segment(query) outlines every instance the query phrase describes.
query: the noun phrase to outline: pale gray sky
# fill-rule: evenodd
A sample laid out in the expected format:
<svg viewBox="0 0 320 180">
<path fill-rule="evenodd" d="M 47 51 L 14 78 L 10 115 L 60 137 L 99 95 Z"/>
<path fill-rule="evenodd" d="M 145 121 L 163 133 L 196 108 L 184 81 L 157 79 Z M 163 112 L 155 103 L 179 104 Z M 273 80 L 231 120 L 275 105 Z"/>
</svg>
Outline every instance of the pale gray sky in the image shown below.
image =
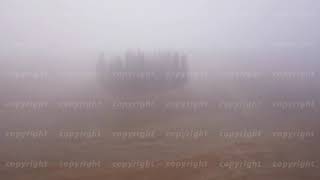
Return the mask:
<svg viewBox="0 0 320 180">
<path fill-rule="evenodd" d="M 49 53 L 94 51 L 102 49 L 109 50 L 122 50 L 138 48 L 147 49 L 157 49 L 161 48 L 174 49 L 204 49 L 208 50 L 221 47 L 252 46 L 265 46 L 269 44 L 285 41 L 312 43 L 317 42 L 319 37 L 319 25 L 320 1 L 314 0 L 29 0 L 25 1 L 19 0 L 0 0 L 0 53 L 28 53 L 45 52 Z"/>
</svg>

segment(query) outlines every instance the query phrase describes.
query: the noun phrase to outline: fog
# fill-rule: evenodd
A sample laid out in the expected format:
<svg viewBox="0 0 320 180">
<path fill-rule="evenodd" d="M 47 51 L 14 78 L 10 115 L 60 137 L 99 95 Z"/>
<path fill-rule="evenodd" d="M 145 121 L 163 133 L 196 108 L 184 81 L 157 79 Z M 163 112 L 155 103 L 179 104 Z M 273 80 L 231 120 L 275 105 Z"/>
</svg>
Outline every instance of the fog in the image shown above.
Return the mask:
<svg viewBox="0 0 320 180">
<path fill-rule="evenodd" d="M 196 1 L 170 0 L 143 0 L 131 1 L 125 0 L 113 1 L 109 0 L 103 1 L 69 0 L 45 1 L 32 0 L 28 1 L 8 0 L 2 0 L 0 8 L 1 34 L 1 55 L 24 54 L 45 54 L 49 55 L 79 53 L 90 53 L 101 50 L 108 51 L 121 51 L 138 48 L 151 50 L 164 48 L 193 51 L 205 51 L 209 52 L 217 48 L 271 48 L 276 43 L 295 43 L 308 45 L 317 43 L 319 27 L 316 23 L 319 17 L 319 2 L 311 0 L 307 1 L 293 0 L 278 1 L 274 0 L 261 0 L 257 1 L 245 0 L 241 1 L 229 0 L 200 0 Z"/>
<path fill-rule="evenodd" d="M 319 130 L 320 104 L 319 64 L 320 26 L 320 1 L 312 0 L 77 0 L 0 0 L 0 178 L 9 179 L 88 179 L 86 178 L 123 180 L 148 179 L 160 180 L 183 179 L 189 180 L 208 179 L 226 180 L 237 179 L 262 179 L 266 178 L 298 180 L 304 179 L 317 180 L 320 176 L 314 167 L 300 168 L 301 161 L 320 162 Z M 202 160 L 206 167 L 199 167 L 192 163 L 185 167 L 170 166 L 176 160 L 185 162 Z M 246 162 L 251 160 L 261 162 L 262 166 L 251 168 Z M 92 161 L 97 162 L 95 168 L 80 168 L 81 161 L 86 166 Z M 140 168 L 150 161 L 154 161 L 156 169 Z M 297 162 L 289 167 L 278 167 L 278 161 L 282 163 Z M 37 160 L 49 163 L 45 168 L 38 168 Z"/>
</svg>

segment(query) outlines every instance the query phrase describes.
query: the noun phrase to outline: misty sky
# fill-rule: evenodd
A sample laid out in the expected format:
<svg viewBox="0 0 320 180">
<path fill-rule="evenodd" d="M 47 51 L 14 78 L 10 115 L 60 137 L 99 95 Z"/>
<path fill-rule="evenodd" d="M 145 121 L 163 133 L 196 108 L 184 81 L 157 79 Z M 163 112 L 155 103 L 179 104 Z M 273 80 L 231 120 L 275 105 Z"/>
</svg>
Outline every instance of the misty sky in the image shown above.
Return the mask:
<svg viewBox="0 0 320 180">
<path fill-rule="evenodd" d="M 320 1 L 314 0 L 29 0 L 25 1 L 19 0 L 0 0 L 0 53 L 33 53 L 42 52 L 47 53 L 96 51 L 101 50 L 123 50 L 140 48 L 145 49 L 204 49 L 208 50 L 221 47 L 254 46 L 268 46 L 274 42 L 317 43 L 319 36 L 319 25 Z"/>
</svg>

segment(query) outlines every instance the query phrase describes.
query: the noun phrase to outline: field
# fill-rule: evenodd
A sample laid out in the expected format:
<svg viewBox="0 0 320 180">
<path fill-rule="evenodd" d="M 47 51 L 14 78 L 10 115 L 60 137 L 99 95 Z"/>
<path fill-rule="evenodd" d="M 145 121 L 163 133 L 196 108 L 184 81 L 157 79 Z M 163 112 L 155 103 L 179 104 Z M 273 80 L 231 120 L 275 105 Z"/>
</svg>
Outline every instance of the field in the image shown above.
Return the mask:
<svg viewBox="0 0 320 180">
<path fill-rule="evenodd" d="M 2 74 L 0 125 L 0 179 L 28 180 L 47 179 L 112 179 L 116 180 L 129 179 L 191 179 L 226 180 L 281 179 L 286 180 L 319 179 L 320 175 L 317 169 L 320 165 L 319 147 L 319 87 L 318 78 L 309 75 L 303 79 L 291 76 L 275 76 L 274 72 L 298 72 L 312 72 L 313 65 L 302 67 L 294 63 L 287 63 L 286 69 L 279 68 L 275 70 L 268 67 L 273 62 L 265 62 L 249 65 L 244 64 L 233 67 L 234 61 L 226 63 L 218 62 L 213 66 L 196 67 L 190 71 L 208 73 L 203 79 L 194 79 L 184 87 L 143 97 L 124 97 L 112 95 L 97 82 L 94 73 L 85 77 L 73 76 L 73 77 L 45 75 L 43 79 L 28 75 L 19 78 L 11 74 Z M 31 162 L 35 163 L 40 161 L 46 162 L 45 167 L 35 167 Z M 96 162 L 92 168 L 87 166 L 89 162 Z M 82 167 L 75 167 L 79 162 L 84 162 Z M 45 135 L 34 135 L 41 130 Z M 204 163 L 201 167 L 195 164 L 200 161 Z M 152 166 L 147 167 L 146 162 L 151 162 Z M 244 132 L 257 132 L 249 135 Z M 88 135 L 88 131 L 94 134 Z"/>
</svg>

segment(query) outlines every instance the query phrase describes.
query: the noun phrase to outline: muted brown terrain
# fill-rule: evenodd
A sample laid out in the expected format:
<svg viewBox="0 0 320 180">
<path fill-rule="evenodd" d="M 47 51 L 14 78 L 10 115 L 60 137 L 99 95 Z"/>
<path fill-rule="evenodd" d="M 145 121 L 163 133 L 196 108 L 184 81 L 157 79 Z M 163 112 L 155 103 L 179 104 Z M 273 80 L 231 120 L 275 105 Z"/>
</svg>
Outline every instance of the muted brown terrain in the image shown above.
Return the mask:
<svg viewBox="0 0 320 180">
<path fill-rule="evenodd" d="M 234 79 L 227 77 L 214 76 L 202 81 L 192 81 L 185 87 L 144 97 L 123 98 L 111 95 L 98 84 L 95 77 L 85 79 L 59 78 L 53 78 L 44 80 L 36 80 L 2 79 L 3 85 L 1 95 L 2 110 L 0 114 L 1 123 L 0 152 L 1 167 L 0 172 L 1 179 L 27 180 L 48 179 L 113 179 L 117 180 L 132 179 L 206 179 L 210 180 L 279 179 L 289 180 L 314 179 L 319 179 L 320 175 L 317 168 L 278 168 L 272 167 L 272 161 L 296 161 L 300 160 L 319 161 L 319 116 L 318 101 L 320 87 L 317 79 L 310 79 L 306 81 L 296 80 L 277 80 L 263 77 L 258 80 Z M 135 129 L 154 129 L 158 132 L 164 132 L 172 128 L 188 129 L 196 128 L 208 130 L 208 135 L 197 139 L 177 139 L 173 137 L 166 137 L 161 133 L 151 138 L 144 138 L 122 139 L 111 135 L 113 131 L 129 131 Z M 93 99 L 102 101 L 103 105 L 94 109 L 80 110 L 48 108 L 38 110 L 6 108 L 5 103 L 16 101 L 46 101 L 50 102 L 73 101 L 87 101 Z M 208 166 L 204 168 L 167 168 L 163 167 L 149 168 L 112 168 L 112 162 L 127 161 L 134 160 L 151 160 L 157 163 L 169 161 L 194 161 L 203 160 L 208 162 Z M 269 107 L 271 101 L 286 100 L 313 100 L 317 103 L 315 108 L 302 110 L 283 110 Z M 112 103 L 120 99 L 128 101 L 141 100 L 152 100 L 156 102 L 154 108 L 141 110 L 112 109 Z M 71 130 L 75 131 L 97 129 L 101 131 L 101 137 L 86 139 L 65 139 L 56 137 L 60 130 Z M 204 101 L 209 102 L 208 107 L 193 111 L 189 109 L 162 109 L 165 102 L 180 101 Z M 289 140 L 271 136 L 271 131 L 288 131 L 292 129 L 305 130 L 311 130 L 315 132 L 315 136 L 303 139 L 295 138 Z M 49 133 L 47 137 L 36 139 L 27 137 L 23 139 L 6 137 L 5 133 L 9 131 L 21 131 L 28 129 L 47 129 Z M 237 131 L 246 129 L 259 129 L 263 132 L 261 137 L 245 138 L 226 138 L 219 135 L 222 130 Z M 224 109 L 217 106 L 220 101 L 252 101 L 263 102 L 256 109 Z M 5 164 L 10 161 L 24 161 L 26 160 L 45 160 L 49 162 L 48 168 L 8 168 Z M 70 161 L 93 160 L 101 161 L 101 168 L 59 168 L 59 161 Z M 244 160 L 262 161 L 263 167 L 256 168 L 223 168 L 218 165 L 222 161 L 246 161 Z M 210 69 L 214 72 L 233 71 L 251 71 L 250 67 L 242 66 L 233 67 L 229 64 L 218 63 L 214 66 L 201 67 L 200 70 Z M 253 66 L 260 72 L 266 72 L 273 71 L 264 64 Z M 288 63 L 287 69 L 295 69 L 299 67 L 294 63 Z M 304 71 L 312 69 L 310 64 Z"/>
</svg>

